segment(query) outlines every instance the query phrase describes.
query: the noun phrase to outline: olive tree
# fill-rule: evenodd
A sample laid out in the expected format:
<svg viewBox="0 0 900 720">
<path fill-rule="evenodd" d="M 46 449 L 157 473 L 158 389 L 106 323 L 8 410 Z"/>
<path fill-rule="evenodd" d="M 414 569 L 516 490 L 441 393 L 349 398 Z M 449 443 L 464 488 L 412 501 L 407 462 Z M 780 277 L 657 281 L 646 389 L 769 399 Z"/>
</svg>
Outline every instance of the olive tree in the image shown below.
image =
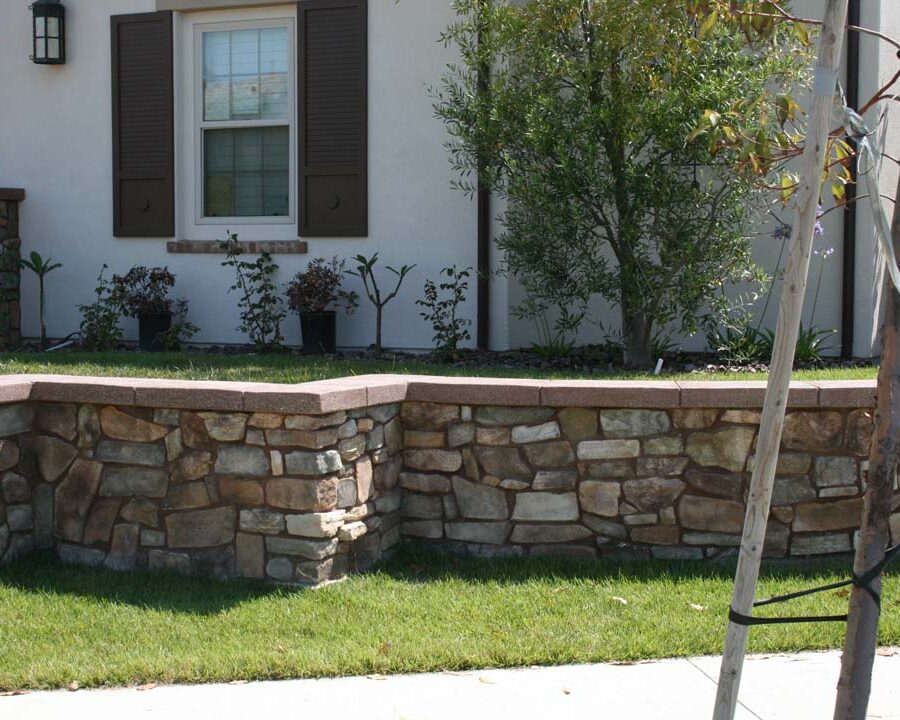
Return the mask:
<svg viewBox="0 0 900 720">
<path fill-rule="evenodd" d="M 454 0 L 458 16 L 442 39 L 459 50 L 460 63 L 449 66 L 435 91 L 435 110 L 450 132 L 449 151 L 463 190 L 473 191 L 478 183 L 505 199 L 504 230 L 497 240 L 508 270 L 520 280 L 530 300 L 519 310 L 532 316 L 554 311 L 558 332 L 572 331 L 589 316 L 589 302 L 597 295 L 619 306 L 625 360 L 636 367 L 651 364 L 654 332 L 675 324 L 685 333 L 697 332 L 702 318 L 724 303 L 724 285 L 759 274 L 751 259 L 750 228 L 765 199 L 765 184 L 777 187 L 768 159 L 770 146 L 794 142 L 786 125 L 796 118 L 799 108 L 788 92 L 808 69 L 808 39 L 788 25 L 770 22 L 765 13 L 724 22 L 714 4 L 697 0 Z M 766 8 L 766 2 L 746 2 L 743 9 Z"/>
</svg>

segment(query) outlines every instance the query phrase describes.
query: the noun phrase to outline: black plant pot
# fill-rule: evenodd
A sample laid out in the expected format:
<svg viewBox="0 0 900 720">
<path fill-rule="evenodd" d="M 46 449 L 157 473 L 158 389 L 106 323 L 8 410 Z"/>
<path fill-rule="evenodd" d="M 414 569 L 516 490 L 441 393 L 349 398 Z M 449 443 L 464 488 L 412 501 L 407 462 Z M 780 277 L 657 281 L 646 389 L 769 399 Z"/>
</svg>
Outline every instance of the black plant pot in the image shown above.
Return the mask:
<svg viewBox="0 0 900 720">
<path fill-rule="evenodd" d="M 139 317 L 139 346 L 141 351 L 152 352 L 160 352 L 164 350 L 163 344 L 158 340 L 158 336 L 171 328 L 172 318 L 172 314 L 161 314 L 157 315 L 143 315 Z"/>
<path fill-rule="evenodd" d="M 336 349 L 336 311 L 325 311 L 314 313 L 300 313 L 300 320 L 303 345 L 303 349 L 306 354 L 333 354 Z"/>
</svg>

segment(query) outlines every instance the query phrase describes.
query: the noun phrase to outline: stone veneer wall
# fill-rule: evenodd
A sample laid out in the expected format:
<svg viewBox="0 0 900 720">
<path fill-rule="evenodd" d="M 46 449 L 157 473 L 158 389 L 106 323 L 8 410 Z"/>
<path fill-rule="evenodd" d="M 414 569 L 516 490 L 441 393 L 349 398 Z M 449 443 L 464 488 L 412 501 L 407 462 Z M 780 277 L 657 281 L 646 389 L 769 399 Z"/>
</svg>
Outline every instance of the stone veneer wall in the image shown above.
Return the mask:
<svg viewBox="0 0 900 720">
<path fill-rule="evenodd" d="M 20 301 L 20 257 L 19 218 L 18 203 L 25 198 L 24 191 L 20 189 L 0 188 L 0 347 L 12 347 L 18 345 L 21 340 Z"/>
<path fill-rule="evenodd" d="M 760 384 L 680 383 L 565 383 L 374 376 L 292 386 L 19 376 L 0 379 L 0 558 L 7 561 L 37 548 L 54 548 L 64 560 L 123 569 L 146 567 L 318 585 L 369 567 L 406 536 L 480 554 L 648 555 L 666 558 L 710 558 L 731 552 L 738 545 L 764 387 Z M 797 383 L 791 395 L 765 553 L 772 558 L 849 552 L 860 519 L 875 383 Z M 891 522 L 895 539 L 900 535 L 900 512 Z"/>
</svg>

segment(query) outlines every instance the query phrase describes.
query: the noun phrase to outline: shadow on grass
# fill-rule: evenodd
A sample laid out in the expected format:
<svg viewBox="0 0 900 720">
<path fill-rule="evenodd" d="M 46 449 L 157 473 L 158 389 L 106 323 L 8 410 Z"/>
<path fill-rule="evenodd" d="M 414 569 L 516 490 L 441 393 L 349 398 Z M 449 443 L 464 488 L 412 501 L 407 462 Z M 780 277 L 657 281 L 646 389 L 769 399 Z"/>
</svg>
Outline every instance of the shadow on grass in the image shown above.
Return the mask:
<svg viewBox="0 0 900 720">
<path fill-rule="evenodd" d="M 63 564 L 50 552 L 32 554 L 0 569 L 0 586 L 27 592 L 51 595 L 69 595 L 157 610 L 188 614 L 213 615 L 258 598 L 285 596 L 307 590 L 277 587 L 259 582 L 238 580 L 226 581 L 161 572 L 120 573 L 98 568 Z M 379 578 L 410 585 L 452 581 L 473 585 L 491 584 L 513 586 L 539 581 L 560 582 L 670 581 L 675 583 L 708 580 L 731 582 L 734 571 L 733 564 L 685 561 L 633 560 L 618 562 L 610 560 L 582 560 L 556 557 L 491 559 L 456 556 L 417 544 L 404 544 L 390 560 L 378 566 L 369 576 L 377 582 Z M 849 561 L 821 561 L 800 563 L 770 563 L 763 566 L 761 581 L 790 578 L 796 580 L 798 589 L 816 584 L 824 577 L 830 578 L 849 576 Z M 353 580 L 362 593 L 367 579 L 364 575 Z"/>
</svg>

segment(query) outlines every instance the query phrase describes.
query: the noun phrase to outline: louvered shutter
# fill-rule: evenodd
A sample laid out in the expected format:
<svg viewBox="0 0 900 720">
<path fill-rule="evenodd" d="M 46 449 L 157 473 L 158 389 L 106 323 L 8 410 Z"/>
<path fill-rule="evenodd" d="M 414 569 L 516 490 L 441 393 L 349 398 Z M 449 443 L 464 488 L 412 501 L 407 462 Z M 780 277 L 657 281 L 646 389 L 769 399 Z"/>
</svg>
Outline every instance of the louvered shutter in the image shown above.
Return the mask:
<svg viewBox="0 0 900 720">
<path fill-rule="evenodd" d="M 298 4 L 299 154 L 299 231 L 301 236 L 338 236 L 359 237 L 368 235 L 367 130 L 367 0 L 301 0 Z"/>
<path fill-rule="evenodd" d="M 175 237 L 173 77 L 173 24 L 171 11 L 114 16 L 111 20 L 112 52 L 112 116 L 114 236 L 119 237 Z"/>
</svg>

